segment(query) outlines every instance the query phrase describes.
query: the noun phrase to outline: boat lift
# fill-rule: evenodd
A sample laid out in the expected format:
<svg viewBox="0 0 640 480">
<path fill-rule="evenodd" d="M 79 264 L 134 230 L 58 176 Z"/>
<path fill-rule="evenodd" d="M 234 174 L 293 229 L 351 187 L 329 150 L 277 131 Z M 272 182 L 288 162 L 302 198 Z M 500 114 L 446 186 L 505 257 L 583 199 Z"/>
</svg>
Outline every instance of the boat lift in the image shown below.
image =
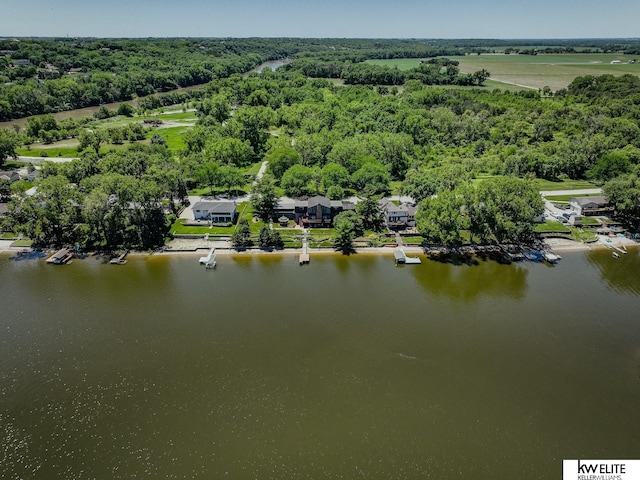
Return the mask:
<svg viewBox="0 0 640 480">
<path fill-rule="evenodd" d="M 211 248 L 211 249 L 208 255 L 203 257 L 200 257 L 199 262 L 200 264 L 204 264 L 207 269 L 212 269 L 216 267 L 216 259 L 215 248 Z"/>
</svg>

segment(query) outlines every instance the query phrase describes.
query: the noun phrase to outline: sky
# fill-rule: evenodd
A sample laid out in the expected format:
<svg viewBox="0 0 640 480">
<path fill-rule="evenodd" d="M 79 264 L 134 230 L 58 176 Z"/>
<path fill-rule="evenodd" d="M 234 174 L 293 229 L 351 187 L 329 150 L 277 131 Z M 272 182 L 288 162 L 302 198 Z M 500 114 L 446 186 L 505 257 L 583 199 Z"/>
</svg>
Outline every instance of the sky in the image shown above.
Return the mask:
<svg viewBox="0 0 640 480">
<path fill-rule="evenodd" d="M 570 38 L 640 38 L 640 0 L 439 0 L 224 0 L 2 0 L 0 11 L 0 37 L 42 36 L 77 37 L 304 37 L 337 38 L 480 38 L 503 39 Z"/>
</svg>

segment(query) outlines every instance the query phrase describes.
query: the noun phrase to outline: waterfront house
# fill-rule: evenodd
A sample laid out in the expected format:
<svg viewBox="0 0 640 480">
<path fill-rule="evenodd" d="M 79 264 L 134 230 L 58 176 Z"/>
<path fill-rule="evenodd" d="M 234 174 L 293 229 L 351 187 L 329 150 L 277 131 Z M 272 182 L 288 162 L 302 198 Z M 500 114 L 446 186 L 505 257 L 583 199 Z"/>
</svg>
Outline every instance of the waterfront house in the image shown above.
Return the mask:
<svg viewBox="0 0 640 480">
<path fill-rule="evenodd" d="M 585 216 L 602 215 L 609 215 L 613 213 L 614 209 L 603 196 L 595 196 L 593 197 L 575 197 L 570 199 L 570 207 L 576 214 Z"/>
<path fill-rule="evenodd" d="M 235 201 L 202 201 L 194 204 L 193 206 L 194 220 L 207 220 L 213 223 L 233 223 L 235 220 L 237 211 Z"/>
<path fill-rule="evenodd" d="M 389 229 L 403 230 L 403 229 L 415 227 L 415 214 L 418 209 L 414 206 L 403 203 L 397 205 L 387 199 L 380 200 L 380 207 L 384 217 L 385 223 Z"/>
<path fill-rule="evenodd" d="M 305 227 L 331 227 L 334 217 L 343 211 L 351 210 L 355 210 L 355 205 L 351 202 L 339 200 L 331 200 L 323 196 L 316 196 L 306 199 L 301 199 L 295 200 L 287 198 L 281 199 L 274 209 L 274 214 L 280 217 L 286 217 Z"/>
</svg>

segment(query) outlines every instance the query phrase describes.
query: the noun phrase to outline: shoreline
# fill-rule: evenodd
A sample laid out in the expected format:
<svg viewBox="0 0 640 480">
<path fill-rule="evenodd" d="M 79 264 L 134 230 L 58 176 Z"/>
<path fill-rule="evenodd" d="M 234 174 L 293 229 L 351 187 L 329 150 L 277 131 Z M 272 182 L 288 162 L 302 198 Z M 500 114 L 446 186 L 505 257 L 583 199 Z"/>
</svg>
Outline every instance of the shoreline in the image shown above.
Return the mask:
<svg viewBox="0 0 640 480">
<path fill-rule="evenodd" d="M 299 255 L 304 252 L 302 248 L 289 248 L 268 250 L 255 247 L 242 250 L 237 250 L 229 246 L 227 242 L 218 245 L 212 244 L 206 245 L 200 240 L 182 240 L 180 245 L 184 248 L 169 248 L 154 252 L 140 251 L 129 251 L 127 256 L 141 256 L 194 255 L 201 255 L 212 248 L 216 248 L 216 255 L 225 256 L 283 255 Z M 603 249 L 607 250 L 612 248 L 601 240 L 588 244 L 566 239 L 552 239 L 545 239 L 544 245 L 553 252 L 577 252 Z M 387 246 L 383 247 L 356 247 L 352 252 L 346 253 L 330 248 L 309 248 L 308 253 L 314 255 L 336 255 L 347 256 L 357 254 L 374 254 L 381 255 L 388 254 L 393 255 L 394 247 Z M 0 254 L 17 254 L 34 251 L 32 247 L 12 246 L 13 240 L 0 240 Z M 614 237 L 611 242 L 611 246 L 619 247 L 640 247 L 640 243 L 630 239 Z M 410 255 L 423 255 L 429 257 L 430 253 L 420 246 L 403 246 L 405 252 Z M 107 255 L 106 253 L 88 252 L 82 255 L 95 256 Z M 57 249 L 46 249 L 42 250 L 45 254 L 54 253 Z"/>
</svg>

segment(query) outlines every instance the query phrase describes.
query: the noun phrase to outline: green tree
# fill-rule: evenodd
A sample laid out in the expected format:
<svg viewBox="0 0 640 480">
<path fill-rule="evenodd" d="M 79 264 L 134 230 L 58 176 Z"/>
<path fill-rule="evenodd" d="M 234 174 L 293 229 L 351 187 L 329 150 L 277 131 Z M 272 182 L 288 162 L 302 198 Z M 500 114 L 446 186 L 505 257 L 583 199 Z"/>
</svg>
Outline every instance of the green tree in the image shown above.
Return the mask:
<svg viewBox="0 0 640 480">
<path fill-rule="evenodd" d="M 500 243 L 518 243 L 527 242 L 533 239 L 534 233 L 535 220 L 544 210 L 544 202 L 537 189 L 531 180 L 512 177 L 498 177 L 488 179 L 480 183 L 477 188 L 475 212 L 478 218 L 475 223 L 480 227 L 484 226 L 487 231 L 484 236 L 491 236 Z"/>
<path fill-rule="evenodd" d="M 390 190 L 390 174 L 384 166 L 374 161 L 368 161 L 352 175 L 352 183 L 359 192 L 366 192 L 371 195 L 384 194 Z"/>
<path fill-rule="evenodd" d="M 364 228 L 376 231 L 382 231 L 384 224 L 384 220 L 382 210 L 381 210 L 378 197 L 368 196 L 359 201 L 356 206 L 356 211 L 361 217 L 363 222 Z"/>
<path fill-rule="evenodd" d="M 256 156 L 260 157 L 263 153 L 269 135 L 267 130 L 271 123 L 273 118 L 273 111 L 266 107 L 243 107 L 236 110 L 232 119 L 227 124 L 227 128 L 231 134 L 240 140 L 248 142 Z"/>
<path fill-rule="evenodd" d="M 362 222 L 359 216 L 353 211 L 344 211 L 335 216 L 333 222 L 335 231 L 334 244 L 335 249 L 344 253 L 348 253 L 353 252 L 354 248 L 353 247 L 355 238 L 362 235 L 364 231 Z"/>
<path fill-rule="evenodd" d="M 590 178 L 600 181 L 605 182 L 618 176 L 629 172 L 631 168 L 631 164 L 625 151 L 621 150 L 614 150 L 603 155 L 591 169 L 587 173 Z"/>
<path fill-rule="evenodd" d="M 276 229 L 271 229 L 270 234 L 270 240 L 269 238 L 270 245 L 278 249 L 283 248 L 284 244 L 283 240 L 279 231 L 275 230 Z"/>
<path fill-rule="evenodd" d="M 293 197 L 299 197 L 309 193 L 309 184 L 312 179 L 312 168 L 299 165 L 294 165 L 288 169 L 283 175 L 281 181 L 281 186 L 285 191 L 286 195 Z"/>
<path fill-rule="evenodd" d="M 14 132 L 0 127 L 0 168 L 9 157 L 16 157 L 16 153 L 15 150 L 20 143 L 20 136 Z"/>
<path fill-rule="evenodd" d="M 15 231 L 24 234 L 38 245 L 52 245 L 61 246 L 65 244 L 75 242 L 74 229 L 80 218 L 81 199 L 78 190 L 70 184 L 67 178 L 59 175 L 46 178 L 39 183 L 37 193 L 32 196 L 22 195 L 11 200 L 9 205 L 10 221 L 14 227 Z"/>
<path fill-rule="evenodd" d="M 345 192 L 343 188 L 339 186 L 335 185 L 333 185 L 326 190 L 326 195 L 329 199 L 334 200 L 339 200 L 345 197 Z"/>
<path fill-rule="evenodd" d="M 128 117 L 132 117 L 135 111 L 134 107 L 127 103 L 121 103 L 118 107 L 117 111 L 117 115 L 122 115 Z"/>
<path fill-rule="evenodd" d="M 222 187 L 226 189 L 227 193 L 231 194 L 234 187 L 241 187 L 247 183 L 245 178 L 241 170 L 237 168 L 230 166 L 222 166 L 219 170 L 219 183 Z"/>
<path fill-rule="evenodd" d="M 167 146 L 166 141 L 164 137 L 157 133 L 154 133 L 151 138 L 150 141 L 151 145 L 156 145 Z"/>
<path fill-rule="evenodd" d="M 621 175 L 611 180 L 604 185 L 603 189 L 606 197 L 611 205 L 615 207 L 616 216 L 627 222 L 637 230 L 640 228 L 640 184 L 639 167 L 635 167 L 631 173 Z"/>
<path fill-rule="evenodd" d="M 216 162 L 210 161 L 201 165 L 196 172 L 196 177 L 199 183 L 209 186 L 211 195 L 215 194 L 214 193 L 214 187 L 218 186 L 220 181 L 220 167 Z"/>
<path fill-rule="evenodd" d="M 101 130 L 93 131 L 85 130 L 87 131 L 82 132 L 78 137 L 79 144 L 78 148 L 80 151 L 90 147 L 95 151 L 96 155 L 99 155 L 100 146 L 107 141 L 107 137 L 106 132 Z"/>
<path fill-rule="evenodd" d="M 291 167 L 301 163 L 301 155 L 291 147 L 281 147 L 272 151 L 265 159 L 268 163 L 268 169 L 276 179 L 281 179 L 284 173 Z"/>
<path fill-rule="evenodd" d="M 260 230 L 258 238 L 258 246 L 262 248 L 266 248 L 271 246 L 271 229 L 267 224 L 263 224 Z"/>
<path fill-rule="evenodd" d="M 283 242 L 280 234 L 278 231 L 271 228 L 267 224 L 263 224 L 260 230 L 258 240 L 258 245 L 262 248 L 269 248 L 273 247 L 278 248 L 282 248 Z"/>
<path fill-rule="evenodd" d="M 252 164 L 255 156 L 253 150 L 248 141 L 244 141 L 234 138 L 214 138 L 208 141 L 204 149 L 204 156 L 209 159 L 222 165 L 232 165 L 236 167 L 245 167 Z"/>
<path fill-rule="evenodd" d="M 229 119 L 230 113 L 230 100 L 224 95 L 218 94 L 204 100 L 201 105 L 200 110 L 205 116 L 209 116 L 214 119 L 218 123 L 222 123 Z"/>
<path fill-rule="evenodd" d="M 430 198 L 426 198 L 420 202 L 416 215 L 416 227 L 421 236 L 423 236 L 427 243 L 442 245 L 450 247 L 456 247 L 462 244 L 462 238 L 461 231 L 468 229 L 468 218 L 463 215 L 463 203 L 462 199 L 456 192 L 448 191 L 444 191 L 436 197 Z"/>
<path fill-rule="evenodd" d="M 250 237 L 250 228 L 247 219 L 241 219 L 238 223 L 234 232 L 231 238 L 232 245 L 237 248 L 243 248 L 250 247 L 253 243 Z"/>
<path fill-rule="evenodd" d="M 436 177 L 431 171 L 421 170 L 410 170 L 407 175 L 401 186 L 401 192 L 405 195 L 410 196 L 415 202 L 419 202 L 436 194 L 438 187 L 438 182 Z"/>
<path fill-rule="evenodd" d="M 278 200 L 278 198 L 275 187 L 275 181 L 272 175 L 266 173 L 262 178 L 256 181 L 252 186 L 250 192 L 250 203 L 252 207 L 261 218 L 266 219 L 270 216 Z"/>
<path fill-rule="evenodd" d="M 349 171 L 344 166 L 334 163 L 327 163 L 322 170 L 322 185 L 325 191 L 334 186 L 344 188 L 348 186 L 350 181 Z"/>
</svg>

